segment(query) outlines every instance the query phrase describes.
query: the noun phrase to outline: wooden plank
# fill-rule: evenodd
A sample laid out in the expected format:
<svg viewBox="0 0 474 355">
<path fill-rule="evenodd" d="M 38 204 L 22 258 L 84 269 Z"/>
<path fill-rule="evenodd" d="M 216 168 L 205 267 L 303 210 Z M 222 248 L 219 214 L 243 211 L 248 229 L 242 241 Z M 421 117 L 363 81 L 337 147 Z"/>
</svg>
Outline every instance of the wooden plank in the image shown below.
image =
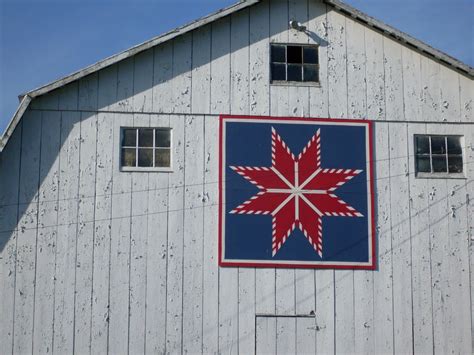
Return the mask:
<svg viewBox="0 0 474 355">
<path fill-rule="evenodd" d="M 130 256 L 129 305 L 129 311 L 128 328 L 129 336 L 128 353 L 144 353 L 145 349 L 145 334 L 146 330 L 145 319 L 146 315 L 147 259 L 147 243 L 148 227 L 147 223 L 148 205 L 149 173 L 135 172 L 131 172 L 131 178 L 132 182 L 131 205 Z M 134 127 L 150 127 L 150 116 L 147 114 L 134 114 L 133 123 Z"/>
<path fill-rule="evenodd" d="M 169 80 L 171 80 L 173 76 L 173 43 L 171 42 L 159 46 L 154 49 L 153 91 L 153 112 L 161 113 L 164 112 L 171 112 L 172 96 L 173 94 L 170 88 Z"/>
<path fill-rule="evenodd" d="M 296 336 L 295 338 L 296 330 L 296 318 L 292 317 L 277 317 L 276 320 L 277 333 L 276 334 L 276 354 L 296 354 Z"/>
<path fill-rule="evenodd" d="M 204 196 L 204 214 L 203 233 L 204 237 L 203 254 L 203 304 L 202 308 L 203 316 L 203 353 L 218 353 L 218 326 L 219 320 L 218 297 L 219 289 L 218 285 L 219 279 L 219 269 L 217 265 L 218 245 L 218 223 L 217 219 L 219 208 L 218 199 L 219 193 L 218 189 L 219 159 L 218 155 L 219 151 L 218 143 L 219 125 L 217 117 L 213 116 L 205 116 L 204 138 L 205 144 Z"/>
<path fill-rule="evenodd" d="M 114 65 L 99 71 L 98 84 L 98 110 L 103 111 L 108 111 L 113 109 L 113 105 L 116 100 L 117 96 L 118 65 Z"/>
<path fill-rule="evenodd" d="M 202 338 L 203 334 L 202 323 L 203 267 L 203 231 L 202 227 L 203 219 L 204 145 L 204 116 L 187 116 L 185 124 L 185 169 L 184 224 L 183 273 L 183 352 L 197 353 L 202 351 Z"/>
<path fill-rule="evenodd" d="M 306 318 L 296 318 L 296 354 L 316 354 L 316 323 L 315 318 Z"/>
<path fill-rule="evenodd" d="M 346 17 L 337 12 L 334 9 L 328 10 L 327 14 L 328 36 L 328 65 L 327 72 L 328 76 L 329 104 L 329 116 L 334 118 L 347 116 L 347 102 L 348 98 L 347 85 L 347 59 L 346 36 Z"/>
<path fill-rule="evenodd" d="M 295 289 L 296 314 L 305 315 L 315 314 L 316 306 L 316 297 L 315 270 L 296 270 Z M 296 321 L 296 353 L 305 354 L 316 354 L 316 318 L 298 318 Z"/>
<path fill-rule="evenodd" d="M 171 98 L 171 112 L 178 113 L 191 113 L 191 95 L 192 91 L 191 82 L 192 40 L 191 34 L 176 38 L 173 42 L 172 78 L 169 83 L 173 96 Z"/>
<path fill-rule="evenodd" d="M 231 32 L 230 36 L 231 50 L 231 64 L 230 68 L 231 86 L 230 90 L 231 110 L 231 114 L 248 114 L 249 110 L 249 11 L 246 9 L 232 15 L 231 18 Z"/>
<path fill-rule="evenodd" d="M 440 90 L 440 104 L 441 122 L 459 122 L 462 120 L 461 113 L 460 101 L 459 80 L 459 74 L 454 71 L 450 68 L 445 67 L 440 65 L 440 83 L 441 81 Z"/>
<path fill-rule="evenodd" d="M 327 5 L 319 1 L 308 1 L 308 29 L 310 33 L 308 40 L 310 44 L 315 44 L 319 45 L 318 54 L 319 58 L 319 79 L 320 87 L 313 86 L 309 88 L 310 112 L 310 117 L 328 117 L 328 77 L 327 73 L 328 65 L 328 56 L 327 27 Z"/>
<path fill-rule="evenodd" d="M 470 243 L 468 229 L 468 215 L 467 200 L 468 192 L 465 182 L 454 179 L 447 179 L 447 201 L 449 209 L 448 224 L 448 243 L 449 247 L 445 250 L 448 255 L 448 262 L 446 275 L 449 286 L 449 296 L 444 300 L 448 311 L 448 316 L 445 320 L 445 333 L 449 343 L 449 351 L 456 353 L 472 353 L 472 330 L 470 300 L 471 302 L 471 282 L 469 273 L 470 265 L 469 247 Z M 455 125 L 445 126 L 445 134 L 461 135 L 471 132 L 472 138 L 473 126 Z M 446 112 L 454 121 L 456 113 L 460 114 L 459 100 L 458 96 L 458 105 L 453 107 L 451 112 Z M 449 85 L 441 91 L 444 98 L 443 91 L 448 89 Z M 454 99 L 455 93 L 450 93 Z M 448 109 L 451 110 L 451 104 Z"/>
<path fill-rule="evenodd" d="M 48 353 L 52 347 L 53 335 L 54 283 L 55 261 L 55 250 L 57 235 L 58 188 L 60 136 L 61 117 L 59 112 L 42 112 L 42 123 L 46 129 L 42 129 L 41 135 L 40 170 L 39 204 L 38 221 L 38 231 L 36 249 L 35 296 L 34 312 L 33 353 Z"/>
<path fill-rule="evenodd" d="M 131 112 L 133 109 L 133 97 L 134 87 L 133 89 L 134 81 L 134 62 L 135 58 L 132 57 L 117 64 L 117 74 L 116 99 L 110 104 L 109 109 L 113 111 L 124 112 Z"/>
<path fill-rule="evenodd" d="M 38 194 L 40 162 L 42 119 L 41 112 L 35 111 L 28 111 L 24 118 L 23 124 L 21 158 L 20 185 L 19 197 L 18 226 L 19 230 L 17 242 L 16 275 L 16 285 L 15 296 L 13 353 L 32 353 L 33 338 L 34 294 L 35 290 L 36 246 L 38 214 Z"/>
<path fill-rule="evenodd" d="M 61 112 L 61 143 L 60 158 L 61 166 L 60 170 L 58 220 L 63 222 L 58 224 L 58 235 L 56 249 L 55 292 L 53 352 L 62 353 L 72 353 L 74 340 L 74 300 L 76 260 L 76 245 L 79 179 L 80 145 L 80 125 L 81 117 L 79 112 Z"/>
<path fill-rule="evenodd" d="M 239 287 L 238 295 L 239 299 L 238 306 L 238 328 L 239 326 L 238 335 L 238 349 L 239 353 L 252 354 L 255 350 L 255 293 L 256 289 L 255 284 L 255 276 L 256 270 L 251 268 L 239 268 L 238 275 L 238 289 Z"/>
<path fill-rule="evenodd" d="M 79 80 L 78 106 L 79 110 L 89 111 L 93 111 L 97 110 L 98 102 L 98 73 L 94 73 Z"/>
<path fill-rule="evenodd" d="M 461 121 L 465 122 L 465 123 L 474 121 L 474 86 L 471 80 L 466 77 L 462 75 L 459 75 L 460 98 L 461 110 Z"/>
<path fill-rule="evenodd" d="M 289 39 L 288 28 L 289 19 L 288 8 L 288 0 L 278 0 L 270 2 L 270 43 L 288 43 Z M 270 85 L 270 114 L 273 116 L 288 116 L 290 111 L 288 100 L 288 87 L 286 86 Z"/>
<path fill-rule="evenodd" d="M 233 268 L 220 268 L 219 275 L 219 349 L 219 353 L 237 354 L 239 350 L 238 347 L 239 342 L 238 337 L 239 324 L 238 323 L 239 315 L 238 294 L 239 296 L 238 274 L 238 270 Z"/>
<path fill-rule="evenodd" d="M 73 82 L 59 89 L 59 97 L 58 110 L 77 110 L 78 108 L 79 82 Z"/>
<path fill-rule="evenodd" d="M 112 214 L 111 237 L 109 295 L 110 293 L 109 316 L 108 351 L 112 353 L 118 353 L 128 349 L 129 288 L 129 275 L 130 241 L 131 233 L 130 229 L 131 221 L 131 173 L 123 172 L 119 172 L 120 156 L 120 149 L 114 149 L 113 156 L 113 161 L 114 167 L 113 174 L 112 205 Z M 114 125 L 114 139 L 118 142 L 120 138 L 120 127 L 133 127 L 133 115 L 129 114 L 115 114 L 113 121 Z"/>
<path fill-rule="evenodd" d="M 255 115 L 268 115 L 269 111 L 270 89 L 269 82 L 270 75 L 268 61 L 269 56 L 268 49 L 269 25 L 269 2 L 260 2 L 249 9 L 249 58 L 250 68 L 249 77 L 250 81 L 249 85 L 250 97 L 250 114 Z"/>
<path fill-rule="evenodd" d="M 150 49 L 135 56 L 134 65 L 134 77 L 133 88 L 134 92 L 133 103 L 133 112 L 151 112 L 153 107 L 153 80 L 154 50 Z"/>
<path fill-rule="evenodd" d="M 230 66 L 230 17 L 224 18 L 212 24 L 211 53 L 211 113 L 214 114 L 230 113 L 230 78 L 229 74 Z"/>
<path fill-rule="evenodd" d="M 465 174 L 467 178 L 465 182 L 467 193 L 466 197 L 467 205 L 467 235 L 469 239 L 469 254 L 470 264 L 469 270 L 470 274 L 471 306 L 471 333 L 474 328 L 474 299 L 473 295 L 474 289 L 474 216 L 474 151 L 474 130 L 471 125 L 464 124 L 464 139 L 465 153 L 464 157 L 465 163 Z M 460 96 L 461 114 L 461 120 L 466 123 L 474 122 L 474 86 L 471 80 L 462 75 L 459 75 Z"/>
<path fill-rule="evenodd" d="M 93 269 L 91 325 L 91 351 L 98 353 L 107 353 L 107 340 L 109 316 L 109 282 L 110 254 L 112 199 L 112 185 L 114 166 L 113 155 L 118 146 L 118 140 L 114 135 L 114 115 L 110 113 L 99 113 L 97 117 L 97 142 L 96 175 L 95 188 L 96 192 L 95 201 L 95 211 L 94 218 L 95 222 L 94 241 Z"/>
<path fill-rule="evenodd" d="M 390 164 L 391 210 L 392 255 L 393 271 L 393 289 L 394 351 L 404 353 L 411 352 L 413 343 L 412 322 L 411 275 L 411 251 L 410 224 L 406 223 L 409 219 L 409 200 L 410 196 L 408 176 L 408 159 L 404 158 L 408 156 L 407 127 L 399 123 L 389 124 Z M 403 75 L 401 46 L 392 40 L 384 37 L 384 56 L 386 104 L 386 120 L 406 121 L 405 112 L 399 108 L 403 108 Z"/>
<path fill-rule="evenodd" d="M 390 162 L 391 208 L 392 256 L 393 270 L 393 292 L 394 346 L 395 352 L 407 353 L 412 351 L 412 346 L 413 342 L 412 333 L 411 264 L 411 245 L 409 217 L 409 200 L 410 196 L 408 176 L 408 159 L 404 158 L 408 156 L 407 129 L 406 125 L 401 123 L 390 123 L 389 128 L 390 156 Z M 387 110 L 389 110 L 387 101 Z"/>
<path fill-rule="evenodd" d="M 467 208 L 467 216 L 466 220 L 467 224 L 467 235 L 469 243 L 469 262 L 470 284 L 471 298 L 470 302 L 471 308 L 471 342 L 473 337 L 472 333 L 474 328 L 474 298 L 472 294 L 474 286 L 473 280 L 474 274 L 474 203 L 474 148 L 474 130 L 471 125 L 464 125 L 465 134 L 464 134 L 466 154 L 465 155 L 465 173 L 467 177 L 465 184 L 467 192 L 466 198 Z M 473 118 L 473 112 L 466 112 L 467 110 L 461 99 L 462 113 L 463 117 L 468 117 Z M 461 95 L 463 92 L 463 84 L 461 80 Z M 474 351 L 474 346 L 473 344 L 470 352 Z M 474 87 L 471 86 L 474 95 Z"/>
<path fill-rule="evenodd" d="M 13 353 L 13 334 L 14 312 L 15 290 L 15 273 L 16 245 L 18 233 L 17 227 L 18 215 L 18 199 L 20 168 L 21 149 L 22 141 L 22 127 L 20 124 L 14 133 L 0 160 L 0 190 L 0 286 L 0 312 L 2 315 L 2 320 L 0 323 L 0 347 L 7 353 Z"/>
<path fill-rule="evenodd" d="M 364 33 L 365 37 L 366 68 L 367 108 L 368 118 L 374 120 L 383 120 L 386 118 L 385 111 L 385 80 L 384 65 L 383 42 L 383 36 L 371 29 L 365 29 Z"/>
<path fill-rule="evenodd" d="M 94 217 L 95 197 L 96 153 L 97 115 L 86 112 L 81 113 L 81 128 L 79 176 L 79 190 L 78 225 L 76 244 L 75 303 L 74 332 L 74 351 L 82 352 L 86 352 L 90 351 L 91 298 L 92 290 L 93 258 L 93 252 L 95 228 Z"/>
<path fill-rule="evenodd" d="M 374 330 L 375 352 L 380 353 L 386 353 L 393 352 L 393 313 L 392 272 L 391 211 L 390 204 L 385 201 L 390 201 L 391 188 L 389 178 L 389 132 L 387 123 L 382 122 L 375 124 L 375 147 L 377 147 L 375 154 L 375 176 L 376 182 L 375 186 L 377 219 L 378 261 L 378 271 L 374 275 Z M 373 105 L 372 109 L 378 113 L 378 107 Z"/>
<path fill-rule="evenodd" d="M 310 112 L 309 103 L 309 86 L 298 86 L 290 85 L 288 88 L 288 96 L 289 108 L 291 116 L 300 117 L 308 117 Z M 304 26 L 308 27 L 308 1 L 292 0 L 288 0 L 288 20 L 295 20 L 301 22 Z M 309 39 L 308 35 L 304 32 L 291 29 L 288 32 L 288 43 L 308 44 Z"/>
<path fill-rule="evenodd" d="M 276 341 L 276 329 L 277 317 L 256 317 L 256 354 L 277 354 Z"/>
<path fill-rule="evenodd" d="M 413 304 L 413 329 L 414 339 L 413 348 L 415 353 L 433 353 L 432 299 L 431 280 L 431 276 L 430 253 L 431 249 L 429 229 L 429 194 L 428 183 L 426 179 L 419 179 L 415 177 L 414 148 L 414 134 L 426 134 L 426 124 L 408 124 L 408 131 L 409 155 L 410 162 L 409 166 L 410 192 L 411 198 L 410 215 L 412 254 L 412 282 L 413 286 L 412 290 Z"/>
<path fill-rule="evenodd" d="M 367 118 L 367 102 L 366 94 L 367 90 L 365 81 L 366 71 L 366 65 L 365 42 L 364 38 L 365 32 L 365 27 L 351 19 L 346 19 L 347 62 L 347 73 L 348 113 L 348 117 L 352 118 L 363 119 Z"/>
<path fill-rule="evenodd" d="M 410 197 L 410 219 L 412 266 L 412 287 L 413 349 L 415 353 L 433 353 L 433 347 L 431 282 L 430 259 L 430 239 L 428 227 L 429 220 L 428 209 L 428 185 L 426 179 L 418 179 L 415 175 L 415 134 L 426 134 L 426 125 L 410 123 L 407 128 L 408 160 L 408 174 Z M 421 56 L 410 49 L 402 47 L 405 118 L 410 121 L 423 120 L 421 101 Z"/>
<path fill-rule="evenodd" d="M 169 176 L 168 226 L 167 265 L 167 284 L 166 333 L 166 352 L 173 353 L 182 352 L 183 300 L 182 296 L 183 290 L 183 254 L 184 230 L 183 226 L 184 216 L 184 194 L 185 168 L 186 164 L 185 155 L 185 116 L 172 116 L 170 119 L 170 126 L 173 131 L 173 164 L 174 170 Z"/>
<path fill-rule="evenodd" d="M 211 80 L 210 72 L 211 68 L 211 26 L 207 26 L 199 29 L 192 33 L 192 90 L 192 113 L 209 113 L 210 108 Z"/>
<path fill-rule="evenodd" d="M 149 174 L 148 189 L 148 214 L 147 218 L 148 230 L 147 236 L 146 281 L 145 350 L 146 353 L 165 353 L 166 327 L 167 265 L 168 216 L 168 194 L 169 174 L 157 173 L 155 174 Z M 157 127 L 170 127 L 170 116 L 155 115 L 150 116 L 150 126 Z"/>
</svg>

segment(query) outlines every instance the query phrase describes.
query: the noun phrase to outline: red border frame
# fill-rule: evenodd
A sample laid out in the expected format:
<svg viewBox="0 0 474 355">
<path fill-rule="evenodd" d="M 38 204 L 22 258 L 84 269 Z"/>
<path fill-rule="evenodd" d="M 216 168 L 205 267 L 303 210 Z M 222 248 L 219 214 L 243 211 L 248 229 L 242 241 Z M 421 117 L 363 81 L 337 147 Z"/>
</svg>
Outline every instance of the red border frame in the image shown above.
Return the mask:
<svg viewBox="0 0 474 355">
<path fill-rule="evenodd" d="M 303 269 L 347 269 L 376 270 L 377 265 L 376 254 L 375 234 L 376 230 L 375 225 L 375 207 L 374 184 L 373 133 L 373 121 L 357 119 L 327 118 L 313 118 L 261 116 L 241 115 L 232 115 L 224 114 L 219 116 L 219 181 L 218 185 L 219 191 L 219 217 L 218 226 L 219 230 L 218 235 L 218 265 L 221 267 L 280 268 Z M 372 264 L 363 266 L 359 265 L 336 265 L 328 264 L 318 265 L 296 264 L 286 264 L 248 263 L 223 261 L 222 240 L 222 161 L 223 126 L 222 122 L 227 118 L 236 119 L 274 120 L 289 121 L 301 120 L 319 122 L 352 123 L 362 123 L 368 126 L 369 152 L 369 168 L 370 170 L 368 175 L 370 179 L 369 192 L 371 203 L 370 207 L 372 236 L 371 240 L 372 246 Z"/>
</svg>

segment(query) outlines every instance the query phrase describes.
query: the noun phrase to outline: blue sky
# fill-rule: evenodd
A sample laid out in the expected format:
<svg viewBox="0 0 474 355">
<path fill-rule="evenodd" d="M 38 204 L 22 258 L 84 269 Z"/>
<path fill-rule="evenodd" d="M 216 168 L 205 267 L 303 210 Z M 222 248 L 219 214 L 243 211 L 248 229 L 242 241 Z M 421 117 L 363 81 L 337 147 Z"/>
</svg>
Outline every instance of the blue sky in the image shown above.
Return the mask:
<svg viewBox="0 0 474 355">
<path fill-rule="evenodd" d="M 134 0 L 0 0 L 0 133 L 4 130 L 18 104 L 18 95 L 61 77 L 176 27 L 231 4 L 238 0 Z M 344 0 L 349 4 L 449 54 L 470 65 L 474 66 L 474 0 Z"/>
</svg>

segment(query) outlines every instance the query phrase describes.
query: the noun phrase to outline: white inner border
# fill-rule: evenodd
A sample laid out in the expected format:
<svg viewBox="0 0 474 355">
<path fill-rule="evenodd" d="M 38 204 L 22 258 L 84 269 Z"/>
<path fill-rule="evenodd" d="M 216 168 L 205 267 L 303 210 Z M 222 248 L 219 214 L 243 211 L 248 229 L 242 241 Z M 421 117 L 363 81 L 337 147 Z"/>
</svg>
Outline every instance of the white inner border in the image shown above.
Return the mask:
<svg viewBox="0 0 474 355">
<path fill-rule="evenodd" d="M 221 252 L 223 262 L 227 262 L 247 264 L 265 264 L 270 265 L 274 264 L 301 265 L 318 265 L 351 266 L 372 266 L 372 250 L 373 246 L 372 237 L 372 217 L 373 219 L 372 199 L 370 193 L 371 174 L 370 147 L 369 127 L 368 123 L 356 122 L 341 122 L 337 121 L 331 122 L 312 120 L 263 119 L 257 118 L 221 118 L 222 130 L 222 142 L 221 149 L 222 167 L 221 178 L 222 188 L 220 192 L 222 195 L 221 216 L 222 220 L 221 227 Z M 226 199 L 225 192 L 226 170 L 225 160 L 226 154 L 226 126 L 227 122 L 265 124 L 293 124 L 322 125 L 331 126 L 335 125 L 364 127 L 366 134 L 366 159 L 367 199 L 368 208 L 367 212 L 368 236 L 369 240 L 368 245 L 368 262 L 349 262 L 327 261 L 314 261 L 268 260 L 236 259 L 225 259 L 225 243 Z"/>
</svg>

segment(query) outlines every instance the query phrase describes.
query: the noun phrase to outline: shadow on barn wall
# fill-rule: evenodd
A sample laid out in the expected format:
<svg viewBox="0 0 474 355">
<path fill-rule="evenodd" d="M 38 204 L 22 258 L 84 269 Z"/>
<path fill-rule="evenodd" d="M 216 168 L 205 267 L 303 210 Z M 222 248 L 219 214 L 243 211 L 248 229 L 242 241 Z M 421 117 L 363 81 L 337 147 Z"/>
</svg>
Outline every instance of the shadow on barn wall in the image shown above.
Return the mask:
<svg viewBox="0 0 474 355">
<path fill-rule="evenodd" d="M 54 215 L 67 201 L 68 214 L 83 198 L 93 198 L 107 192 L 96 191 L 90 196 L 80 196 L 65 178 L 79 182 L 70 175 L 75 166 L 79 176 L 79 161 L 70 161 L 76 157 L 70 151 L 80 152 L 84 138 L 80 134 L 82 126 L 90 124 L 91 120 L 101 119 L 97 112 L 110 112 L 117 115 L 124 114 L 196 113 L 201 114 L 231 113 L 230 102 L 214 102 L 209 96 L 206 103 L 193 101 L 192 91 L 211 85 L 212 76 L 222 76 L 230 72 L 231 54 L 258 42 L 264 42 L 268 47 L 270 37 L 286 30 L 288 25 L 286 20 L 277 26 L 273 26 L 267 31 L 258 31 L 247 38 L 231 33 L 231 25 L 250 21 L 249 9 L 240 12 L 129 58 L 33 100 L 0 157 L 0 252 L 8 243 L 10 247 L 4 257 L 13 261 L 17 243 L 9 240 L 15 239 L 18 233 L 26 233 L 36 240 L 36 227 L 40 240 L 44 230 L 56 235 L 57 227 L 78 219 L 68 215 L 68 221 L 60 220 L 53 225 L 44 225 L 41 221 L 54 219 Z M 308 36 L 322 47 L 328 43 L 314 32 L 308 31 Z M 230 96 L 230 81 L 223 81 L 222 89 Z M 198 71 L 200 86 L 191 81 Z M 119 149 L 118 137 L 114 137 L 114 149 Z M 53 249 L 55 236 L 47 244 Z M 62 174 L 66 163 L 68 167 L 68 174 Z M 114 175 L 119 171 L 114 161 Z M 261 11 L 265 9 L 264 5 L 259 5 Z M 67 192 L 61 191 L 65 187 L 69 188 Z M 213 62 L 218 63 L 211 69 Z M 261 61 L 266 64 L 266 58 Z M 60 195 L 67 199 L 60 199 Z"/>
</svg>

